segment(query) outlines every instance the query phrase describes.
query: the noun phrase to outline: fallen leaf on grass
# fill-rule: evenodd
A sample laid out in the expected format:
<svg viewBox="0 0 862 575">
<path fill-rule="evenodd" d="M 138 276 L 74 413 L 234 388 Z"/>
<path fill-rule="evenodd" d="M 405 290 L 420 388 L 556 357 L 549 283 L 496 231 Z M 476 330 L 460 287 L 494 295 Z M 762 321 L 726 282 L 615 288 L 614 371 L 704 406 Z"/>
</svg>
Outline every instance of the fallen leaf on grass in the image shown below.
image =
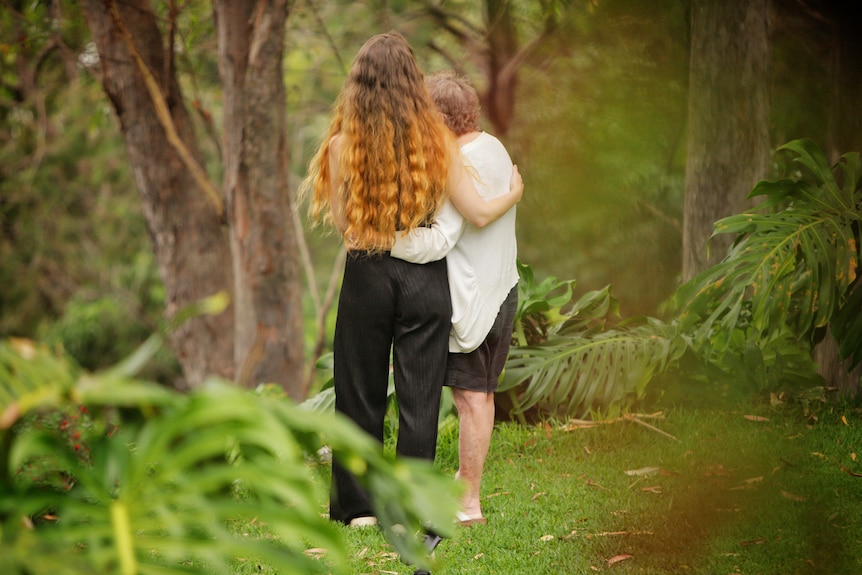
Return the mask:
<svg viewBox="0 0 862 575">
<path fill-rule="evenodd" d="M 654 475 L 660 472 L 660 467 L 652 466 L 648 466 L 642 468 L 624 471 L 625 474 L 631 476 L 647 476 Z"/>
<path fill-rule="evenodd" d="M 786 498 L 794 501 L 803 502 L 807 500 L 807 497 L 797 495 L 787 491 L 782 490 L 781 492 L 782 496 Z"/>
<path fill-rule="evenodd" d="M 303 552 L 308 555 L 312 557 L 318 558 L 326 554 L 327 550 L 324 548 L 310 548 L 312 549 L 307 549 Z"/>
<path fill-rule="evenodd" d="M 730 471 L 725 468 L 722 464 L 712 464 L 707 466 L 704 472 L 704 476 L 725 476 L 730 475 Z"/>
<path fill-rule="evenodd" d="M 475 560 L 479 559 L 483 557 L 484 557 L 484 553 L 478 553 L 472 558 Z"/>
<path fill-rule="evenodd" d="M 662 486 L 658 485 L 656 486 L 650 486 L 641 488 L 641 491 L 646 492 L 661 494 L 662 492 Z"/>
<path fill-rule="evenodd" d="M 626 560 L 632 558 L 632 555 L 628 554 L 622 554 L 613 557 L 607 560 L 608 567 L 609 567 L 615 564 Z"/>
<path fill-rule="evenodd" d="M 549 534 L 548 535 L 544 535 L 541 537 L 540 538 L 541 541 L 549 541 L 554 539 L 554 536 Z"/>
<path fill-rule="evenodd" d="M 545 492 L 538 492 L 531 497 L 531 501 L 535 501 L 538 497 L 548 494 Z"/>
<path fill-rule="evenodd" d="M 654 534 L 650 531 L 616 531 L 614 532 L 602 532 L 596 533 L 593 535 L 597 537 L 608 536 L 612 536 L 635 535 L 650 535 Z"/>
<path fill-rule="evenodd" d="M 742 511 L 742 508 L 737 506 L 737 507 L 722 508 L 720 507 L 715 508 L 715 511 L 720 512 L 734 513 Z"/>
<path fill-rule="evenodd" d="M 563 431 L 571 431 L 577 429 L 586 429 L 596 427 L 601 423 L 596 421 L 574 419 L 570 419 L 567 423 L 563 428 Z"/>
<path fill-rule="evenodd" d="M 744 418 L 750 421 L 760 422 L 764 422 L 769 421 L 769 418 L 763 416 L 751 415 L 744 415 Z"/>
<path fill-rule="evenodd" d="M 502 492 L 498 492 L 485 496 L 485 499 L 488 499 L 494 497 L 505 495 L 509 495 L 510 493 L 506 491 Z"/>
<path fill-rule="evenodd" d="M 830 462 L 834 462 L 841 470 L 850 475 L 856 477 L 862 477 L 862 473 L 858 473 L 851 470 L 840 463 L 832 461 L 828 456 L 822 453 L 816 452 L 812 452 L 812 456 L 813 455 L 820 458 Z M 851 459 L 855 462 L 857 458 L 855 453 L 851 453 Z"/>
<path fill-rule="evenodd" d="M 739 545 L 746 546 L 757 545 L 761 545 L 767 542 L 766 538 L 761 537 L 752 540 L 748 540 L 740 541 Z"/>
<path fill-rule="evenodd" d="M 758 477 L 751 478 L 744 480 L 744 484 L 735 487 L 731 487 L 730 490 L 747 490 L 756 489 L 755 484 L 761 482 L 763 479 L 763 475 Z"/>
<path fill-rule="evenodd" d="M 587 479 L 585 482 L 585 485 L 590 486 L 597 487 L 604 490 L 608 490 L 605 487 L 591 479 Z"/>
</svg>

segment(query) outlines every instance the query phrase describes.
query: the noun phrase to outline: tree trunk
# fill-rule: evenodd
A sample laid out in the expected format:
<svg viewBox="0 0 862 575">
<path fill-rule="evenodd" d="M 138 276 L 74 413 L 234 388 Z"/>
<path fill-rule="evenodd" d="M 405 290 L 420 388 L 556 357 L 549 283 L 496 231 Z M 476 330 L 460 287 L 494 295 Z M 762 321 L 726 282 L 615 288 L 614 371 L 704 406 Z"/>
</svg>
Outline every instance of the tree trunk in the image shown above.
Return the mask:
<svg viewBox="0 0 862 575">
<path fill-rule="evenodd" d="M 732 237 L 719 235 L 710 242 L 715 221 L 742 211 L 748 206 L 747 195 L 756 183 L 767 176 L 770 148 L 768 127 L 769 109 L 767 86 L 768 41 L 767 32 L 767 0 L 692 0 L 692 14 L 689 109 L 689 129 L 686 171 L 683 235 L 683 279 L 687 280 L 724 257 Z"/>
<path fill-rule="evenodd" d="M 485 0 L 487 38 L 487 53 L 485 62 L 487 86 L 481 94 L 481 102 L 486 114 L 497 136 L 504 137 L 507 132 L 514 113 L 516 76 L 514 67 L 510 64 L 519 50 L 510 8 L 510 3 L 506 0 Z"/>
<path fill-rule="evenodd" d="M 142 202 L 145 218 L 166 292 L 167 315 L 171 315 L 183 306 L 220 291 L 231 291 L 229 246 L 219 210 L 200 187 L 168 136 L 128 41 L 132 42 L 135 50 L 158 84 L 177 135 L 194 158 L 200 158 L 192 125 L 171 64 L 172 54 L 166 54 L 156 18 L 147 0 L 85 0 L 82 4 L 93 39 L 99 52 L 103 86 L 119 119 L 127 154 Z M 229 310 L 218 315 L 195 318 L 185 323 L 171 338 L 171 346 L 181 364 L 187 386 L 197 386 L 210 374 L 233 378 L 233 318 Z"/>
<path fill-rule="evenodd" d="M 860 378 L 862 378 L 862 363 L 852 370 L 848 370 L 850 359 L 845 360 L 840 357 L 838 344 L 828 329 L 823 340 L 815 346 L 813 358 L 817 366 L 817 372 L 822 376 L 829 386 L 836 388 L 840 395 L 856 398 L 862 397 L 860 390 Z"/>
<path fill-rule="evenodd" d="M 833 164 L 839 160 L 841 154 L 862 151 L 862 119 L 858 107 L 858 95 L 862 89 L 862 42 L 852 20 L 839 12 L 831 14 L 833 43 L 831 61 L 829 67 L 832 78 L 832 101 L 828 108 L 829 116 L 828 156 Z M 838 388 L 840 394 L 862 399 L 862 365 L 848 371 L 849 361 L 840 357 L 838 345 L 831 333 L 827 330 L 826 338 L 815 347 L 814 358 L 818 366 L 818 371 L 830 385 Z M 857 264 L 857 278 L 862 271 Z M 861 240 L 857 236 L 857 246 Z"/>
<path fill-rule="evenodd" d="M 307 392 L 302 374 L 304 347 L 301 298 L 301 271 L 298 260 L 298 245 L 289 200 L 286 128 L 286 99 L 282 65 L 285 30 L 288 9 L 286 0 L 215 0 L 213 4 L 218 41 L 219 66 L 223 93 L 224 125 L 223 148 L 224 180 L 223 184 L 230 230 L 236 313 L 236 339 L 234 353 L 238 382 L 249 387 L 263 382 L 278 383 L 294 399 L 303 399 Z"/>
</svg>

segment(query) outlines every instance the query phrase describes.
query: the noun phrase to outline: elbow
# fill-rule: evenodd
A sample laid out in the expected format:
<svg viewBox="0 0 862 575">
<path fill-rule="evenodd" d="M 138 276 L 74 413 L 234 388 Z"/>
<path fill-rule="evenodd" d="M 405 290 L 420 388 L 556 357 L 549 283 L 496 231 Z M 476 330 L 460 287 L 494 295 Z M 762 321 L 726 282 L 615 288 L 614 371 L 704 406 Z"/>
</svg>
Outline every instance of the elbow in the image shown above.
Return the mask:
<svg viewBox="0 0 862 575">
<path fill-rule="evenodd" d="M 488 215 L 483 214 L 474 217 L 469 220 L 475 226 L 479 228 L 483 228 L 485 227 L 494 221 L 494 218 Z"/>
</svg>

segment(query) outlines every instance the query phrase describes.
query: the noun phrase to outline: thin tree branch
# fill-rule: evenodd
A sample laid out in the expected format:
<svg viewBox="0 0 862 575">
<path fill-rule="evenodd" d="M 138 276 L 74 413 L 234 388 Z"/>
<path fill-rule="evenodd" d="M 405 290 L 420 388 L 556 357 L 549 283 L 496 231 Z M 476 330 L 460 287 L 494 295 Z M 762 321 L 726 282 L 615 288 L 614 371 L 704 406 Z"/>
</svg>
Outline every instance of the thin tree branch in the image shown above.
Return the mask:
<svg viewBox="0 0 862 575">
<path fill-rule="evenodd" d="M 620 417 L 603 420 L 594 420 L 570 419 L 563 428 L 564 431 L 571 431 L 577 429 L 581 429 L 590 428 L 606 424 L 612 424 L 624 421 L 634 422 L 660 434 L 674 441 L 680 441 L 676 437 L 642 420 L 644 418 L 650 418 L 654 419 L 663 417 L 661 413 L 647 414 L 630 414 L 626 413 Z"/>
<path fill-rule="evenodd" d="M 321 357 L 325 348 L 326 340 L 326 318 L 330 309 L 334 302 L 337 290 L 338 281 L 342 274 L 347 253 L 345 246 L 342 244 L 332 266 L 326 294 L 318 311 L 316 320 L 317 326 L 317 333 L 315 347 L 312 353 L 309 370 L 306 389 L 308 389 L 312 381 L 317 360 Z"/>
<path fill-rule="evenodd" d="M 676 437 L 654 426 L 643 421 L 639 417 L 630 414 L 626 414 L 623 416 L 626 421 L 630 421 L 638 424 L 643 426 L 664 436 L 675 441 L 680 441 Z"/>
<path fill-rule="evenodd" d="M 289 194 L 288 199 L 292 218 L 297 235 L 297 240 L 302 264 L 315 311 L 316 332 L 314 348 L 311 353 L 311 360 L 307 362 L 308 368 L 306 373 L 304 389 L 309 390 L 313 380 L 316 363 L 323 353 L 326 343 L 326 318 L 335 298 L 339 279 L 342 273 L 346 256 L 346 249 L 342 243 L 331 269 L 326 292 L 322 301 L 319 294 L 313 263 L 306 239 L 298 208 L 293 194 Z"/>
<path fill-rule="evenodd" d="M 677 219 L 670 216 L 657 208 L 648 202 L 639 199 L 636 200 L 636 204 L 667 224 L 675 230 L 682 233 L 682 225 Z"/>
<path fill-rule="evenodd" d="M 476 38 L 483 36 L 484 32 L 460 15 L 448 12 L 440 6 L 433 3 L 428 0 L 423 1 L 424 11 L 437 23 L 450 33 L 460 40 L 474 42 Z M 463 28 L 459 28 L 455 23 L 460 24 Z"/>
<path fill-rule="evenodd" d="M 177 31 L 177 19 L 179 12 L 175 0 L 169 0 L 168 5 L 168 28 L 167 37 L 166 56 L 164 64 L 165 69 L 163 79 L 165 84 L 163 87 L 163 93 L 168 93 L 169 89 L 169 83 L 174 71 L 175 53 L 174 47 Z"/>
<path fill-rule="evenodd" d="M 334 54 L 343 73 L 347 74 L 348 69 L 341 55 L 339 50 L 327 28 L 314 3 L 313 0 L 306 0 L 313 13 L 316 20 L 326 38 Z"/>
<path fill-rule="evenodd" d="M 59 27 L 55 27 L 52 30 L 53 41 L 57 43 L 62 61 L 68 78 L 70 82 L 77 78 L 76 56 L 73 52 L 62 39 L 61 33 Z M 63 22 L 61 0 L 53 0 L 49 8 L 52 18 L 57 22 Z"/>
<path fill-rule="evenodd" d="M 188 70 L 185 76 L 189 79 L 191 86 L 191 90 L 194 97 L 191 103 L 193 108 L 202 121 L 205 133 L 217 152 L 216 157 L 220 159 L 223 158 L 221 140 L 218 134 L 213 120 L 212 113 L 203 106 L 201 95 L 201 91 L 198 85 L 197 76 L 195 72 L 189 56 L 190 51 L 188 49 L 181 51 L 180 57 L 186 62 Z M 181 28 L 176 30 L 185 45 L 186 40 Z M 177 7 L 178 12 L 182 12 L 185 8 L 186 2 L 181 6 Z"/>
<path fill-rule="evenodd" d="M 432 40 L 427 43 L 428 48 L 439 55 L 448 62 L 451 68 L 460 73 L 464 72 L 461 59 L 457 58 L 441 47 L 435 42 Z M 481 58 L 474 58 L 481 66 L 482 63 Z"/>
<path fill-rule="evenodd" d="M 216 209 L 219 216 L 223 216 L 224 208 L 221 196 L 212 183 L 203 169 L 178 135 L 167 104 L 156 80 L 136 48 L 133 38 L 123 22 L 117 6 L 116 0 L 109 0 L 109 7 L 111 16 L 120 33 L 142 76 L 160 122 L 165 130 L 169 142 L 175 149 L 198 184 L 211 200 Z"/>
</svg>

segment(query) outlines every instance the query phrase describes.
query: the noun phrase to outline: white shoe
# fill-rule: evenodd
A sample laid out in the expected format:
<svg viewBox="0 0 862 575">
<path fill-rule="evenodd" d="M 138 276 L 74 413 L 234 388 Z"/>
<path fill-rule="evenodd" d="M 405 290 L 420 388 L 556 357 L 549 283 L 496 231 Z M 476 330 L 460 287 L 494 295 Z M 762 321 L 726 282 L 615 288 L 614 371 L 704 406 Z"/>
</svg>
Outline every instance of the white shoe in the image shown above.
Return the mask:
<svg viewBox="0 0 862 575">
<path fill-rule="evenodd" d="M 352 519 L 349 523 L 349 527 L 360 527 L 373 526 L 377 525 L 377 518 L 373 516 L 363 516 Z"/>
</svg>

